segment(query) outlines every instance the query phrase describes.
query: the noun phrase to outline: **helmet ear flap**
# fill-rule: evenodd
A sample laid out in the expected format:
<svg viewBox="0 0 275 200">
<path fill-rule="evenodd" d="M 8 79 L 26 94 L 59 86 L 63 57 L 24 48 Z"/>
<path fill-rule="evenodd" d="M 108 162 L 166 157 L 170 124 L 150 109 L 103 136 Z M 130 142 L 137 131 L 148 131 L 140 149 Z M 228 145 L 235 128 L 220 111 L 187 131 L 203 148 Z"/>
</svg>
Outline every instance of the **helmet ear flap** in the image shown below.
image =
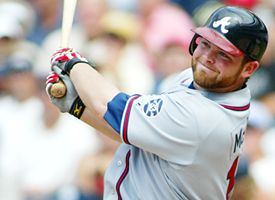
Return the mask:
<svg viewBox="0 0 275 200">
<path fill-rule="evenodd" d="M 189 47 L 189 51 L 190 55 L 194 55 L 193 54 L 198 45 L 196 41 L 198 37 L 199 37 L 201 36 L 195 33 L 190 43 Z"/>
</svg>

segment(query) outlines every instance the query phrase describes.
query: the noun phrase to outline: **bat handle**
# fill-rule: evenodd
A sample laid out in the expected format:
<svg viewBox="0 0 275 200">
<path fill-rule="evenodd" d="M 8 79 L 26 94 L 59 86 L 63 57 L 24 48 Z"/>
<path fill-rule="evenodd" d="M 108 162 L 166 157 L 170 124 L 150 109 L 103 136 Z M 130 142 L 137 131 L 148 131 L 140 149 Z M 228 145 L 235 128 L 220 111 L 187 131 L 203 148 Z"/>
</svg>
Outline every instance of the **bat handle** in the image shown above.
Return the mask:
<svg viewBox="0 0 275 200">
<path fill-rule="evenodd" d="M 55 83 L 51 86 L 50 93 L 50 94 L 56 98 L 61 98 L 65 96 L 67 91 L 65 84 L 60 80 L 59 81 Z"/>
</svg>

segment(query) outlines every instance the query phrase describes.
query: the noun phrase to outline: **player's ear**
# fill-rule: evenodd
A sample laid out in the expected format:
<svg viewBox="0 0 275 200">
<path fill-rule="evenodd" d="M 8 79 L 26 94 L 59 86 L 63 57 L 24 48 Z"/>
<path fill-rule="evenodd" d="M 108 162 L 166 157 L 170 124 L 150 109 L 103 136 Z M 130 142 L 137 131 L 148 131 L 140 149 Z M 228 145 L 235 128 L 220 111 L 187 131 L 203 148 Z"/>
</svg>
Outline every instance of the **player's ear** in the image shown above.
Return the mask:
<svg viewBox="0 0 275 200">
<path fill-rule="evenodd" d="M 259 62 L 257 61 L 250 61 L 244 64 L 244 65 L 242 74 L 244 78 L 249 78 L 259 67 Z"/>
</svg>

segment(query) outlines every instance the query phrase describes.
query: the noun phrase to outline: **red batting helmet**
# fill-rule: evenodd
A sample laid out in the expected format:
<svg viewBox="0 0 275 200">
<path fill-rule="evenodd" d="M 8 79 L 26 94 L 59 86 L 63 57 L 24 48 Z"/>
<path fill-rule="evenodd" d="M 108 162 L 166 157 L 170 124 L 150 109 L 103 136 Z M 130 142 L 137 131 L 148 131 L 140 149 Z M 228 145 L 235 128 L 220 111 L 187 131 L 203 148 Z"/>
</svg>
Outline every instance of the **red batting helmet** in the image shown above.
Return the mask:
<svg viewBox="0 0 275 200">
<path fill-rule="evenodd" d="M 225 51 L 235 56 L 239 56 L 244 54 L 253 60 L 260 60 L 264 53 L 266 49 L 268 41 L 268 33 L 265 25 L 260 18 L 250 11 L 243 8 L 232 6 L 226 6 L 218 9 L 210 16 L 206 23 L 203 27 L 199 27 L 192 30 L 195 34 L 189 46 L 189 51 L 192 56 L 197 46 L 196 42 L 196 38 L 201 36 Z"/>
</svg>

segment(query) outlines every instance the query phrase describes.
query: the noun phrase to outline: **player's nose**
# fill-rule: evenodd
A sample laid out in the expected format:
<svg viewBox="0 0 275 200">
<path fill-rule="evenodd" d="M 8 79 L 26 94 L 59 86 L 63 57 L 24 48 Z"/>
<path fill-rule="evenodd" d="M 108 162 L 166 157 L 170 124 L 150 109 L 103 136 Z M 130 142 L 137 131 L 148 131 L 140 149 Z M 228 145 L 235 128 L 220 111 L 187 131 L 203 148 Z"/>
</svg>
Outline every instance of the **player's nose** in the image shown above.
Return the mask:
<svg viewBox="0 0 275 200">
<path fill-rule="evenodd" d="M 203 57 L 204 57 L 206 63 L 209 64 L 214 64 L 216 61 L 216 55 L 215 51 L 211 50 L 213 49 L 208 49 L 208 51 L 206 51 Z"/>
</svg>

